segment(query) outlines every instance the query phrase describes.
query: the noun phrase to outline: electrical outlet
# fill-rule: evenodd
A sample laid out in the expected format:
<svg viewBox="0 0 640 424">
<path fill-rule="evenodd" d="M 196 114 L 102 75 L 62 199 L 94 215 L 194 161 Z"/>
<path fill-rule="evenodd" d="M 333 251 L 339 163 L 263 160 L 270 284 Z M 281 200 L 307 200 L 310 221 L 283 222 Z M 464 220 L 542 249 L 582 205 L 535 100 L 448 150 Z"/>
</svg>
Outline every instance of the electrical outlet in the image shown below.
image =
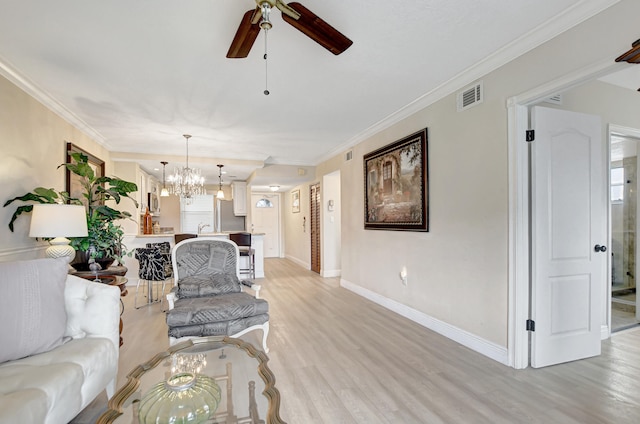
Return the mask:
<svg viewBox="0 0 640 424">
<path fill-rule="evenodd" d="M 401 271 L 400 272 L 400 277 L 403 285 L 406 286 L 407 286 L 408 282 L 407 281 L 407 272 L 406 267 L 403 267 Z"/>
</svg>

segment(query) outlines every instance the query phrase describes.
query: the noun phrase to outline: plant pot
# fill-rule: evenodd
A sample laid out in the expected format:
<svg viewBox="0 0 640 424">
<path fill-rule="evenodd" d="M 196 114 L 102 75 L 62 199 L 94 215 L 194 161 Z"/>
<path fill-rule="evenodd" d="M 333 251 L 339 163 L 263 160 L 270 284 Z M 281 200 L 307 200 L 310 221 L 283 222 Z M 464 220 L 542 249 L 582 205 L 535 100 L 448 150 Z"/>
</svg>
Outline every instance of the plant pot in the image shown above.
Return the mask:
<svg viewBox="0 0 640 424">
<path fill-rule="evenodd" d="M 76 255 L 74 259 L 70 265 L 77 271 L 90 271 L 89 264 L 90 255 L 88 251 L 76 251 Z M 102 270 L 109 268 L 115 260 L 114 258 L 100 258 L 95 260 L 101 267 Z"/>
</svg>

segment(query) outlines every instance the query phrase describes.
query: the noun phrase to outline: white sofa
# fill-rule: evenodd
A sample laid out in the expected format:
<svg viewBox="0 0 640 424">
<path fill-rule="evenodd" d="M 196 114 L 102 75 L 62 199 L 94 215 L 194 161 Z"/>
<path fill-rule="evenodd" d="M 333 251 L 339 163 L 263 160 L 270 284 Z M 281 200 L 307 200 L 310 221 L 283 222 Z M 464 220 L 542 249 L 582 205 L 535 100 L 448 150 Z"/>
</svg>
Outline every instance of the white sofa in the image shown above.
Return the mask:
<svg viewBox="0 0 640 424">
<path fill-rule="evenodd" d="M 66 317 L 66 325 L 61 343 L 50 350 L 19 359 L 10 360 L 0 364 L 0 423 L 42 423 L 61 424 L 69 422 L 105 389 L 109 398 L 115 393 L 119 349 L 120 290 L 116 287 L 90 281 L 66 274 L 66 263 L 64 276 L 63 301 Z M 57 301 L 49 299 L 56 297 L 48 294 L 42 298 L 43 306 L 34 311 L 29 305 L 18 307 L 19 313 L 28 313 L 30 317 L 38 314 Z M 0 330 L 0 343 L 6 343 L 6 339 L 15 336 L 15 326 L 26 317 L 17 317 L 13 328 Z M 0 291 L 11 285 L 7 275 L 5 263 L 0 263 Z M 21 287 L 31 287 L 27 298 L 39 297 L 37 290 L 31 290 L 39 284 L 13 284 L 19 290 L 26 291 Z M 37 273 L 39 279 L 46 279 L 48 262 L 37 262 L 41 269 Z M 10 277 L 11 281 L 20 280 L 25 272 L 18 266 L 18 277 Z M 33 261 L 22 261 L 22 265 L 31 266 Z M 45 259 L 40 259 L 35 261 L 60 261 Z M 34 279 L 32 274 L 23 279 Z M 11 321 L 0 324 L 11 326 Z"/>
</svg>

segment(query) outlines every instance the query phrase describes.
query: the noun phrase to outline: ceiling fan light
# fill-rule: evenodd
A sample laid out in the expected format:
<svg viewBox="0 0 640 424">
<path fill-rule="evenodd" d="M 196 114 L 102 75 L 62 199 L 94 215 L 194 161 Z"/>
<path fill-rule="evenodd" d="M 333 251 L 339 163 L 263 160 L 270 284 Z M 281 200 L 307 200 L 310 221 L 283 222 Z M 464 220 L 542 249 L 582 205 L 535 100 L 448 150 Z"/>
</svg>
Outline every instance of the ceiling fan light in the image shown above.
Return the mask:
<svg viewBox="0 0 640 424">
<path fill-rule="evenodd" d="M 270 21 L 270 13 L 271 7 L 267 2 L 263 2 L 261 5 L 262 14 L 262 18 L 260 22 L 260 28 L 266 31 L 271 29 L 272 28 L 272 24 Z"/>
</svg>

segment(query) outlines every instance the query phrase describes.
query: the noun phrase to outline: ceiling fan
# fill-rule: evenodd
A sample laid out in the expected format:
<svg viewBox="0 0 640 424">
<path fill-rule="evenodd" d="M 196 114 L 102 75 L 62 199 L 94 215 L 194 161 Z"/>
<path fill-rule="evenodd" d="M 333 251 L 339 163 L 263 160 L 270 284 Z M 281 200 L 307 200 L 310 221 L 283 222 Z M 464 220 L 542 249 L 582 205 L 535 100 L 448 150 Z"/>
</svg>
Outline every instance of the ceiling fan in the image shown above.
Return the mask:
<svg viewBox="0 0 640 424">
<path fill-rule="evenodd" d="M 299 3 L 293 2 L 287 4 L 280 0 L 255 0 L 257 7 L 248 11 L 244 14 L 240 24 L 226 56 L 228 58 L 243 58 L 247 57 L 261 29 L 269 30 L 272 26 L 270 19 L 270 12 L 275 7 L 281 11 L 284 20 L 299 30 L 335 55 L 342 53 L 354 43 L 326 22 Z"/>
</svg>

